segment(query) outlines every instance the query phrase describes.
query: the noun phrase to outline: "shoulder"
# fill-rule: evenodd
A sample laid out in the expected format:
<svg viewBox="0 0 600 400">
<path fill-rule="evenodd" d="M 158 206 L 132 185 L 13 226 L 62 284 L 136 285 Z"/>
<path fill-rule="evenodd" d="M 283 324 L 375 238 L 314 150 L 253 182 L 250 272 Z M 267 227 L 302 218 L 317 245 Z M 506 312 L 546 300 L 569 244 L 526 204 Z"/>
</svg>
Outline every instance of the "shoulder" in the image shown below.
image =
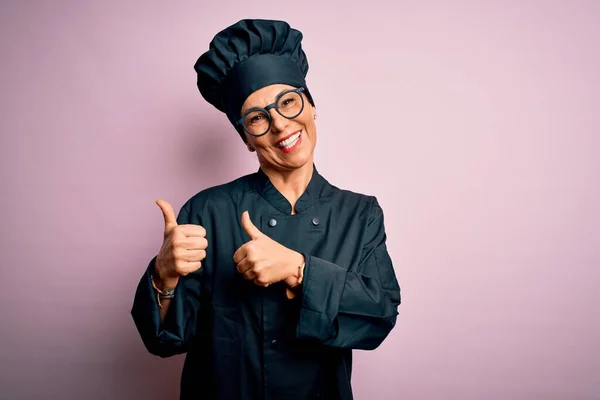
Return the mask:
<svg viewBox="0 0 600 400">
<path fill-rule="evenodd" d="M 382 216 L 383 212 L 376 195 L 358 192 L 347 189 L 342 189 L 328 182 L 327 196 L 336 204 L 345 209 L 354 210 L 352 211 L 364 215 L 368 215 L 370 219 L 376 219 Z"/>
</svg>

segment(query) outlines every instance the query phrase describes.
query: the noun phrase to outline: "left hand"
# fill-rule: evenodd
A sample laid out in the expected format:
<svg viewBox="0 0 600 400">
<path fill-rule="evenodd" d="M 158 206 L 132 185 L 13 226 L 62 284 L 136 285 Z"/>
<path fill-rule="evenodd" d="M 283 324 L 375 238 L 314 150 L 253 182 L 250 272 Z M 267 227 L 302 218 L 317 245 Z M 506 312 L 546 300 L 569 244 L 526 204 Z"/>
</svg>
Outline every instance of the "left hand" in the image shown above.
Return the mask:
<svg viewBox="0 0 600 400">
<path fill-rule="evenodd" d="M 235 253 L 233 259 L 237 265 L 237 269 L 247 280 L 251 280 L 257 285 L 265 287 L 281 281 L 286 281 L 286 283 L 294 282 L 298 272 L 298 267 L 304 260 L 303 255 L 282 245 L 261 232 L 251 221 L 248 211 L 246 211 L 242 214 L 241 221 L 242 226 L 246 233 L 250 236 L 251 240 L 240 247 Z"/>
</svg>

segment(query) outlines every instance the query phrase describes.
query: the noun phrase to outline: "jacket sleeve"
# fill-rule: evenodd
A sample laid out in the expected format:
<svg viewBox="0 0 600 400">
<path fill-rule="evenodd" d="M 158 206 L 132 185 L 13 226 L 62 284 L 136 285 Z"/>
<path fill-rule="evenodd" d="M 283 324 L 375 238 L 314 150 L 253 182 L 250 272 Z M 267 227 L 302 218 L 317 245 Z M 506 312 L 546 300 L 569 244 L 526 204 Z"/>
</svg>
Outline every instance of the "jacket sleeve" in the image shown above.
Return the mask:
<svg viewBox="0 0 600 400">
<path fill-rule="evenodd" d="M 384 225 L 383 213 L 376 199 L 374 199 L 367 227 L 367 238 L 359 261 L 354 269 L 348 269 L 325 260 L 305 254 L 305 267 L 302 291 L 299 320 L 296 330 L 297 338 L 315 340 L 332 347 L 371 350 L 377 348 L 387 336 L 395 325 L 398 313 L 397 309 L 400 303 L 400 289 L 386 245 L 386 237 Z"/>
<path fill-rule="evenodd" d="M 153 257 L 138 284 L 131 312 L 136 327 L 146 348 L 151 354 L 163 357 L 167 357 L 186 352 L 189 344 L 196 334 L 197 319 L 200 311 L 201 281 L 202 269 L 196 272 L 180 278 L 163 324 L 160 321 L 160 310 L 158 306 L 157 294 L 152 287 L 151 274 L 154 270 L 156 257 Z M 185 205 L 181 210 L 177 219 L 178 224 L 189 224 L 189 211 Z"/>
</svg>

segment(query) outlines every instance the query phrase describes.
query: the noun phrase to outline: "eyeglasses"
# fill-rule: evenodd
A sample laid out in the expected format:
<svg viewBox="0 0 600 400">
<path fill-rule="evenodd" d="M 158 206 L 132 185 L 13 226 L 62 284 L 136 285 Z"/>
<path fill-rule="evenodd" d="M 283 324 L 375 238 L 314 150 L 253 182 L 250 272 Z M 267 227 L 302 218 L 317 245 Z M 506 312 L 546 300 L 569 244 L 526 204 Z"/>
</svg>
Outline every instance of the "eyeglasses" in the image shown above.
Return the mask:
<svg viewBox="0 0 600 400">
<path fill-rule="evenodd" d="M 245 131 L 249 134 L 257 137 L 265 134 L 271 129 L 272 119 L 269 110 L 273 107 L 282 116 L 288 119 L 292 119 L 298 116 L 302 113 L 304 106 L 304 98 L 300 93 L 306 89 L 300 86 L 300 88 L 288 90 L 283 92 L 278 95 L 275 102 L 270 104 L 263 108 L 256 107 L 248 110 L 244 113 L 241 119 L 236 122 L 237 126 L 242 125 Z"/>
</svg>

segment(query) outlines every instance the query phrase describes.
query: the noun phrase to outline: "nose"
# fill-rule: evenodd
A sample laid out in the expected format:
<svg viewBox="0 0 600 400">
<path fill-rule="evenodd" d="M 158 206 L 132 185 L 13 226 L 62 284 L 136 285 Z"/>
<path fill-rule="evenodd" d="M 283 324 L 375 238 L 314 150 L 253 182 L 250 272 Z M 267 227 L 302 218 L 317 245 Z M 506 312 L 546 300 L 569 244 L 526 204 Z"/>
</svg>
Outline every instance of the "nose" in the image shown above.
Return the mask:
<svg viewBox="0 0 600 400">
<path fill-rule="evenodd" d="M 289 123 L 290 120 L 280 115 L 275 109 L 270 109 L 272 110 L 269 110 L 271 118 L 271 129 L 272 133 L 277 134 L 284 131 Z"/>
</svg>

